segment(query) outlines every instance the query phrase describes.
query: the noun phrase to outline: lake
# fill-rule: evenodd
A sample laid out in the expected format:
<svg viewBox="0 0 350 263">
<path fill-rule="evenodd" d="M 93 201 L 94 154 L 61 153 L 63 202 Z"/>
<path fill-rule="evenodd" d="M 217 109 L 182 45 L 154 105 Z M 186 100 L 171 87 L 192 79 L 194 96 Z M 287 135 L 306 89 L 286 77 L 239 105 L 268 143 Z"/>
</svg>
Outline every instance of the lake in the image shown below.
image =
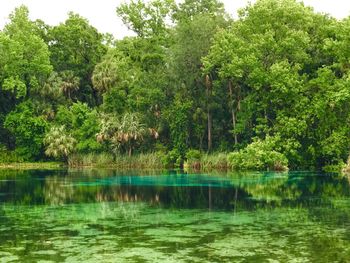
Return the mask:
<svg viewBox="0 0 350 263">
<path fill-rule="evenodd" d="M 156 172 L 148 171 L 80 170 L 63 170 L 53 171 L 31 170 L 26 171 L 0 170 L 0 262 L 350 262 L 350 187 L 348 178 L 339 175 L 310 172 L 264 173 L 185 173 L 177 171 Z"/>
</svg>

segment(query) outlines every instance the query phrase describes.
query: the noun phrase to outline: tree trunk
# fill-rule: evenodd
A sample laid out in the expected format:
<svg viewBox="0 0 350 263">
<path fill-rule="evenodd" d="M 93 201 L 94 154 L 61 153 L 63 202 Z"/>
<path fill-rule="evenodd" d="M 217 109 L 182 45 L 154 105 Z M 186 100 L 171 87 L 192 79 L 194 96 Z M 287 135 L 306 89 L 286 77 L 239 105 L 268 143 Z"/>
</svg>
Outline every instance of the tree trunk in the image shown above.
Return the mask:
<svg viewBox="0 0 350 263">
<path fill-rule="evenodd" d="M 210 110 L 210 105 L 209 100 L 210 102 L 211 88 L 211 84 L 210 80 L 209 75 L 206 75 L 205 84 L 206 84 L 207 106 L 207 114 L 208 138 L 208 152 L 210 152 L 212 147 L 212 118 Z"/>
<path fill-rule="evenodd" d="M 132 153 L 132 147 L 130 144 L 128 151 L 128 156 L 131 157 Z"/>
<path fill-rule="evenodd" d="M 233 94 L 232 83 L 230 79 L 228 83 L 229 88 L 229 92 L 231 103 L 230 102 L 232 119 L 233 128 L 234 142 L 236 146 L 238 144 L 238 140 L 236 132 L 236 119 L 234 107 L 233 96 Z"/>
<path fill-rule="evenodd" d="M 208 106 L 208 113 L 207 111 L 208 121 L 208 152 L 210 152 L 212 147 L 212 117 Z"/>
</svg>

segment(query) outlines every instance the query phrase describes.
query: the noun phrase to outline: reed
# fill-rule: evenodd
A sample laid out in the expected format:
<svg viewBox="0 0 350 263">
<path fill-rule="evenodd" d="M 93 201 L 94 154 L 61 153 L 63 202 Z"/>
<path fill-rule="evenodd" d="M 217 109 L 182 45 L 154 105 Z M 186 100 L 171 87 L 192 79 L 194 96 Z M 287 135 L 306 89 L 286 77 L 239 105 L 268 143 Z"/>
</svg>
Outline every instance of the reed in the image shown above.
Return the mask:
<svg viewBox="0 0 350 263">
<path fill-rule="evenodd" d="M 185 163 L 185 168 L 188 168 L 198 170 L 210 170 L 214 169 L 219 170 L 227 170 L 229 167 L 227 159 L 227 153 L 221 152 L 222 153 L 201 154 L 200 157 L 196 158 L 188 158 L 186 162 Z"/>
<path fill-rule="evenodd" d="M 122 155 L 114 155 L 106 153 L 95 154 L 94 152 L 89 154 L 75 154 L 69 157 L 68 163 L 69 167 L 95 167 L 126 168 L 135 168 L 139 169 L 148 168 L 165 168 L 158 153 L 145 153 L 137 154 L 132 156 Z"/>
</svg>

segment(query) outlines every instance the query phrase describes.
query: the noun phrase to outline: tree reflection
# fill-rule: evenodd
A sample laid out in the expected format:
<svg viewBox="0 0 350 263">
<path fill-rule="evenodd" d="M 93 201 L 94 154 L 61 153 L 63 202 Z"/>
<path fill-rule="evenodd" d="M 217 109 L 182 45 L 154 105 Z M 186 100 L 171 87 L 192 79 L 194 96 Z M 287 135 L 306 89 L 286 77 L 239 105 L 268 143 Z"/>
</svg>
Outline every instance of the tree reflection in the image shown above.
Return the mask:
<svg viewBox="0 0 350 263">
<path fill-rule="evenodd" d="M 310 205 L 335 204 L 337 199 L 349 196 L 349 178 L 335 175 L 317 175 L 298 173 L 232 173 L 224 175 L 205 175 L 191 174 L 187 175 L 170 173 L 156 177 L 152 171 L 149 175 L 139 176 L 136 171 L 122 172 L 111 170 L 71 170 L 69 171 L 10 171 L 2 171 L 2 179 L 0 183 L 1 202 L 12 202 L 20 204 L 37 204 L 62 205 L 68 203 L 93 202 L 143 202 L 152 206 L 179 208 L 223 209 L 228 210 L 249 210 L 264 206 L 268 207 Z"/>
<path fill-rule="evenodd" d="M 71 183 L 71 179 L 66 177 L 50 176 L 49 176 L 45 178 L 45 184 L 42 191 L 44 196 L 45 204 L 54 205 L 62 205 L 73 201 L 74 199 L 74 189 Z"/>
</svg>

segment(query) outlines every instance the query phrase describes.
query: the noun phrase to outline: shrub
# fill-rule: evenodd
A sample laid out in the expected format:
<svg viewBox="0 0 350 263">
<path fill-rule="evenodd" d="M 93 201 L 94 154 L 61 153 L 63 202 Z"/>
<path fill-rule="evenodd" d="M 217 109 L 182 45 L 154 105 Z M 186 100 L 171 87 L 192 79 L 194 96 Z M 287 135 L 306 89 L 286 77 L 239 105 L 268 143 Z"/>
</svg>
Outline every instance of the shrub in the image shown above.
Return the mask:
<svg viewBox="0 0 350 263">
<path fill-rule="evenodd" d="M 181 156 L 180 151 L 175 148 L 167 153 L 162 159 L 163 165 L 166 167 L 180 167 L 183 163 L 183 159 Z"/>
<path fill-rule="evenodd" d="M 199 161 L 201 158 L 201 152 L 198 150 L 190 149 L 192 150 L 187 151 L 186 156 L 187 161 Z"/>
<path fill-rule="evenodd" d="M 190 167 L 194 169 L 199 169 L 201 166 L 200 159 L 201 161 L 201 152 L 198 150 L 190 149 L 192 150 L 187 151 L 186 156 L 186 161 L 184 165 L 184 167 Z"/>
<path fill-rule="evenodd" d="M 245 148 L 237 152 L 230 153 L 228 156 L 228 161 L 230 165 L 233 169 L 242 170 L 277 170 L 279 171 L 288 169 L 288 161 L 285 155 L 275 150 L 275 141 L 272 137 L 268 137 L 264 140 L 256 139 L 254 142 L 250 144 Z"/>
<path fill-rule="evenodd" d="M 0 163 L 19 163 L 24 161 L 24 160 L 21 156 L 17 156 L 19 155 L 15 153 L 17 152 L 7 150 L 5 146 L 0 145 Z"/>
<path fill-rule="evenodd" d="M 6 117 L 4 124 L 4 126 L 12 135 L 16 137 L 16 146 L 15 153 L 26 161 L 38 159 L 42 155 L 43 149 L 43 139 L 47 130 L 48 125 L 45 119 L 41 116 L 36 116 L 34 106 L 31 102 L 24 102 L 16 106 L 15 110 L 11 111 Z"/>
</svg>

